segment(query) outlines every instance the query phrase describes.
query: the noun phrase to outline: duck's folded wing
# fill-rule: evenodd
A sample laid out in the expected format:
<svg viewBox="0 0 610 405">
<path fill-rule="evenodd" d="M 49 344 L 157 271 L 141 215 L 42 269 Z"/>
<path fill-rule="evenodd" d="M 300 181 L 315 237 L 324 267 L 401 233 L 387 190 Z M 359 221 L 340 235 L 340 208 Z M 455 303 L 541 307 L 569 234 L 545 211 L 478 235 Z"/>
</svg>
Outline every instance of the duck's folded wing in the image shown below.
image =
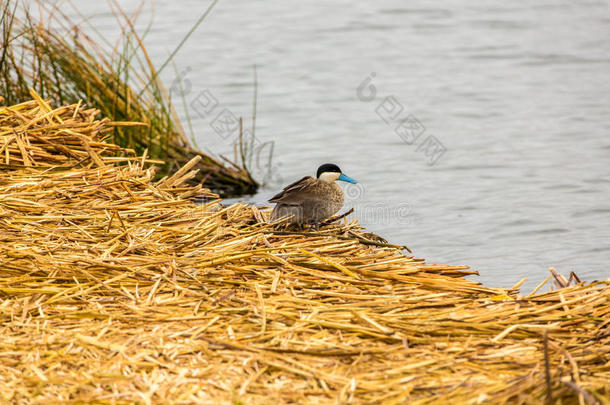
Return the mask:
<svg viewBox="0 0 610 405">
<path fill-rule="evenodd" d="M 312 188 L 315 183 L 315 179 L 310 176 L 307 176 L 287 186 L 279 193 L 270 199 L 269 202 L 274 203 L 295 204 L 299 204 L 303 201 L 303 197 L 307 195 L 308 191 Z"/>
</svg>

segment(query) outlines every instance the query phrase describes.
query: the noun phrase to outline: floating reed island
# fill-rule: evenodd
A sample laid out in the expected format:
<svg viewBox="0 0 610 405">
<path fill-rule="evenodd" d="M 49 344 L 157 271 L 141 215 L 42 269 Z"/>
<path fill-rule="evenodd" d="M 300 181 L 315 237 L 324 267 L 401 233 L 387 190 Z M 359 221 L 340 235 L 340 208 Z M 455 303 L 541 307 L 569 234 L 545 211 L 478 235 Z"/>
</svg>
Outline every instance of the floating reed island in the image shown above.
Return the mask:
<svg viewBox="0 0 610 405">
<path fill-rule="evenodd" d="M 426 263 L 368 233 L 354 221 L 343 220 L 321 227 L 319 232 L 277 231 L 266 222 L 269 211 L 243 204 L 226 205 L 203 187 L 186 185 L 194 175 L 193 162 L 170 176 L 155 182 L 153 162 L 131 151 L 103 141 L 115 123 L 96 118 L 97 111 L 78 104 L 53 107 L 34 94 L 34 100 L 0 109 L 0 313 L 0 397 L 3 403 L 133 403 L 288 404 L 329 403 L 380 404 L 515 403 L 610 404 L 610 281 L 580 283 L 524 296 L 517 289 L 488 288 L 463 277 L 475 273 L 466 267 Z"/>
</svg>

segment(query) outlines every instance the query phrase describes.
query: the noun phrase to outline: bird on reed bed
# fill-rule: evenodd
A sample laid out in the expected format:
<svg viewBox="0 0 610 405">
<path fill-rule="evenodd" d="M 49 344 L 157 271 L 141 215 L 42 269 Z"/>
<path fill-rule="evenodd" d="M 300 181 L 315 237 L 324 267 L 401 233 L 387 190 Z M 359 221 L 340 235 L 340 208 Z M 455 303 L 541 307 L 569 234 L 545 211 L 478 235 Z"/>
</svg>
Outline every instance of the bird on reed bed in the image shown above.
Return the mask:
<svg viewBox="0 0 610 405">
<path fill-rule="evenodd" d="M 287 186 L 279 193 L 268 201 L 276 204 L 270 216 L 270 221 L 276 221 L 288 217 L 287 223 L 302 225 L 306 224 L 318 226 L 324 220 L 332 216 L 342 208 L 344 201 L 344 195 L 342 189 L 334 182 L 338 180 L 356 184 L 356 181 L 342 173 L 340 168 L 336 164 L 325 163 L 318 168 L 316 178 L 307 176 Z"/>
</svg>

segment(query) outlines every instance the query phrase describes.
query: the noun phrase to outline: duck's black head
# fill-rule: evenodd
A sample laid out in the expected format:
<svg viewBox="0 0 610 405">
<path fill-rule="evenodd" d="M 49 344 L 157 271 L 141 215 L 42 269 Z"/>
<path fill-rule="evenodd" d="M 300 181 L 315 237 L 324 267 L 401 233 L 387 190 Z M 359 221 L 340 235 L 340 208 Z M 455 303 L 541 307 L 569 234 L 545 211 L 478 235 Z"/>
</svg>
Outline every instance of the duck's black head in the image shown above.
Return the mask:
<svg viewBox="0 0 610 405">
<path fill-rule="evenodd" d="M 342 173 L 341 169 L 337 165 L 329 163 L 327 163 L 320 166 L 317 171 L 317 179 L 327 182 L 333 182 L 339 180 L 352 183 L 356 183 L 356 181 Z"/>
<path fill-rule="evenodd" d="M 340 168 L 336 165 L 331 163 L 327 163 L 322 165 L 318 168 L 316 177 L 319 178 L 324 173 L 338 173 L 338 174 L 342 173 Z"/>
</svg>

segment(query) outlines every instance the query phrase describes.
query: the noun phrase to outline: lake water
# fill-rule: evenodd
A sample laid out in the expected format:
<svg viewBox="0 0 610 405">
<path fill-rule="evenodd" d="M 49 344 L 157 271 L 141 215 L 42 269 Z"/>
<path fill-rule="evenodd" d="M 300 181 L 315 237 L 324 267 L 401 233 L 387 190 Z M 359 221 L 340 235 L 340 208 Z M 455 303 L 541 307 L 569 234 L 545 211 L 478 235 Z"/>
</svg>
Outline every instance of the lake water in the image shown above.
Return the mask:
<svg viewBox="0 0 610 405">
<path fill-rule="evenodd" d="M 586 280 L 610 278 L 610 3 L 606 1 L 487 1 L 407 2 L 395 0 L 360 2 L 341 0 L 308 2 L 221 0 L 162 75 L 169 88 L 182 82 L 187 103 L 200 107 L 191 115 L 195 139 L 202 148 L 233 157 L 233 136 L 221 137 L 212 128 L 216 116 L 224 111 L 244 118 L 247 129 L 252 123 L 253 65 L 257 65 L 258 91 L 256 138 L 262 144 L 274 141 L 274 155 L 266 187 L 246 200 L 262 204 L 283 185 L 314 172 L 320 163 L 335 162 L 360 185 L 347 187 L 346 208 L 355 207 L 354 219 L 392 242 L 407 244 L 417 256 L 435 262 L 469 265 L 481 273 L 477 279 L 487 285 L 509 287 L 526 276 L 525 293 L 547 276 L 549 265 L 566 275 L 572 270 Z M 153 60 L 159 67 L 211 2 L 184 0 L 155 3 L 153 17 L 148 2 L 136 26 L 143 28 L 151 17 L 155 21 L 144 41 Z M 106 38 L 115 39 L 119 32 L 106 3 L 80 5 L 80 9 Z M 267 161 L 253 159 L 254 173 L 264 178 Z M 219 105 L 206 116 L 201 107 L 211 100 Z M 125 10 L 133 11 L 139 1 L 120 1 Z"/>
</svg>

